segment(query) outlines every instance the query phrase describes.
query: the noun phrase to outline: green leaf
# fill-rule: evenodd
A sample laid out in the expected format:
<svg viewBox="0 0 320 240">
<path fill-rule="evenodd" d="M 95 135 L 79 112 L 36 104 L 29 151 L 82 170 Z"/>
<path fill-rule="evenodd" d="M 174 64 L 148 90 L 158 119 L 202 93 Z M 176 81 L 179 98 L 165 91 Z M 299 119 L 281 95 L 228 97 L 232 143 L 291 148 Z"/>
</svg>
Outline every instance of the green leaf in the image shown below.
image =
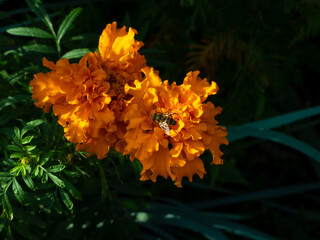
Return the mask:
<svg viewBox="0 0 320 240">
<path fill-rule="evenodd" d="M 59 27 L 57 35 L 57 41 L 60 42 L 60 41 L 72 24 L 73 22 L 80 13 L 82 10 L 82 8 L 75 8 L 67 15 Z"/>
<path fill-rule="evenodd" d="M 24 176 L 22 176 L 22 180 L 23 179 L 25 183 L 30 189 L 35 190 L 35 186 L 33 181 L 30 175 L 28 173 Z"/>
<path fill-rule="evenodd" d="M 61 58 L 65 58 L 69 59 L 80 58 L 84 56 L 86 54 L 90 52 L 90 49 L 86 48 L 82 48 L 80 49 L 75 49 L 68 52 L 64 54 Z"/>
<path fill-rule="evenodd" d="M 72 195 L 75 199 L 82 200 L 82 197 L 80 191 L 70 182 L 64 178 L 62 178 L 63 183 L 64 182 L 66 190 Z"/>
<path fill-rule="evenodd" d="M 298 121 L 315 115 L 320 114 L 320 106 L 316 106 L 316 107 L 309 108 L 307 109 L 301 110 L 286 114 L 258 121 L 245 124 L 241 126 L 231 126 L 227 127 L 229 133 L 227 137 L 229 141 L 229 142 L 233 141 L 249 136 L 249 135 L 246 131 L 247 128 L 256 128 L 260 130 L 263 129 L 269 129 L 278 127 Z M 240 127 L 245 127 L 243 130 L 238 128 Z"/>
<path fill-rule="evenodd" d="M 301 110 L 286 114 L 262 120 L 244 124 L 244 126 L 256 128 L 269 129 L 282 126 L 297 121 L 316 115 L 320 114 L 320 106 L 315 106 L 317 107 L 312 107 L 307 109 Z"/>
<path fill-rule="evenodd" d="M 239 126 L 241 127 L 229 127 L 228 130 L 234 134 L 244 136 L 244 135 L 272 141 L 288 146 L 310 157 L 319 162 L 320 162 L 320 151 L 319 151 L 307 144 L 303 142 L 288 135 L 278 132 L 270 130 L 264 129 L 257 129 L 249 127 Z M 228 138 L 230 141 L 229 137 Z"/>
<path fill-rule="evenodd" d="M 8 33 L 13 35 L 22 36 L 32 37 L 41 38 L 53 38 L 52 34 L 44 30 L 38 28 L 30 27 L 18 27 L 16 28 L 12 28 L 7 30 Z"/>
<path fill-rule="evenodd" d="M 48 45 L 40 44 L 31 44 L 33 45 L 28 45 L 22 46 L 22 49 L 27 52 L 32 52 L 44 54 L 55 54 L 56 52 L 56 50 L 52 47 Z"/>
<path fill-rule="evenodd" d="M 6 148 L 8 151 L 12 151 L 23 152 L 25 151 L 20 147 L 15 145 L 7 145 Z"/>
<path fill-rule="evenodd" d="M 30 152 L 36 148 L 38 146 L 33 145 L 35 146 L 30 145 L 26 145 L 28 146 L 25 146 L 25 150 L 29 152 Z"/>
<path fill-rule="evenodd" d="M 18 127 L 14 126 L 14 133 L 17 138 L 20 139 L 21 137 L 20 133 L 20 129 Z"/>
<path fill-rule="evenodd" d="M 22 165 L 19 165 L 15 167 L 10 170 L 10 173 L 14 174 L 13 173 L 17 176 L 20 172 L 22 168 Z"/>
<path fill-rule="evenodd" d="M 25 195 L 23 189 L 22 190 L 21 186 L 16 179 L 17 178 L 13 178 L 13 182 L 12 187 L 13 192 L 16 198 L 20 203 L 24 205 L 25 203 Z"/>
<path fill-rule="evenodd" d="M 63 181 L 56 176 L 48 172 L 49 173 L 47 173 L 49 177 L 58 187 L 63 188 L 65 187 L 65 185 Z"/>
<path fill-rule="evenodd" d="M 46 170 L 53 173 L 60 172 L 65 168 L 65 165 L 60 164 L 58 165 L 51 166 Z"/>
<path fill-rule="evenodd" d="M 23 152 L 15 152 L 11 154 L 10 153 L 10 158 L 21 158 L 26 155 L 25 154 L 24 152 Z"/>
<path fill-rule="evenodd" d="M 30 9 L 43 21 L 53 35 L 55 35 L 54 29 L 50 19 L 49 16 L 46 11 L 38 1 L 32 0 L 26 0 L 27 3 Z"/>
<path fill-rule="evenodd" d="M 42 158 L 40 162 L 41 167 L 42 166 L 45 165 L 45 162 L 46 164 L 51 157 L 53 153 L 53 151 L 48 151 L 50 152 L 46 152 L 45 154 Z"/>
<path fill-rule="evenodd" d="M 73 203 L 70 198 L 68 194 L 64 189 L 60 188 L 59 190 L 60 196 L 63 202 L 68 209 L 71 210 L 73 209 Z"/>
<path fill-rule="evenodd" d="M 46 183 L 48 180 L 48 173 L 47 172 L 43 172 L 41 180 L 42 183 Z"/>
<path fill-rule="evenodd" d="M 2 206 L 6 216 L 9 220 L 12 220 L 14 216 L 13 215 L 12 207 L 10 202 L 6 194 L 7 193 L 3 193 L 2 200 Z"/>
<path fill-rule="evenodd" d="M 29 98 L 30 98 L 30 96 L 24 95 L 17 95 L 15 96 L 10 96 L 7 98 L 1 99 L 0 102 L 0 111 L 7 107 L 7 106 L 11 106 L 15 107 L 14 103 L 20 103 L 25 100 Z M 14 74 L 9 77 L 9 78 L 14 75 Z"/>
<path fill-rule="evenodd" d="M 261 240 L 275 240 L 275 238 L 269 235 L 249 227 L 245 226 L 241 224 L 236 223 L 224 220 L 220 220 L 219 223 L 216 223 L 212 225 L 215 227 L 237 235 L 246 237 L 250 239 Z"/>
<path fill-rule="evenodd" d="M 6 172 L 0 172 L 0 182 L 6 182 L 13 178 L 13 177 L 10 173 Z"/>
<path fill-rule="evenodd" d="M 107 195 L 110 199 L 111 196 L 110 195 L 109 188 L 105 173 L 102 165 L 100 161 L 98 161 L 100 160 L 96 161 L 96 163 L 98 167 L 100 175 L 102 188 L 102 199 L 106 199 Z"/>
<path fill-rule="evenodd" d="M 32 175 L 33 173 L 33 176 L 37 177 L 39 173 L 39 168 L 40 168 L 38 164 L 35 169 L 34 168 Z"/>
<path fill-rule="evenodd" d="M 31 142 L 31 141 L 34 137 L 35 136 L 32 135 L 24 137 L 21 141 L 21 144 L 27 144 Z"/>
<path fill-rule="evenodd" d="M 276 188 L 253 192 L 244 194 L 211 200 L 197 201 L 188 205 L 194 209 L 203 209 L 212 208 L 220 206 L 227 205 L 244 202 L 260 200 L 282 197 L 284 196 L 297 194 L 303 192 L 315 190 L 320 188 L 320 182 L 314 182 L 316 183 L 311 183 L 298 185 L 294 185 L 285 187 Z"/>
</svg>

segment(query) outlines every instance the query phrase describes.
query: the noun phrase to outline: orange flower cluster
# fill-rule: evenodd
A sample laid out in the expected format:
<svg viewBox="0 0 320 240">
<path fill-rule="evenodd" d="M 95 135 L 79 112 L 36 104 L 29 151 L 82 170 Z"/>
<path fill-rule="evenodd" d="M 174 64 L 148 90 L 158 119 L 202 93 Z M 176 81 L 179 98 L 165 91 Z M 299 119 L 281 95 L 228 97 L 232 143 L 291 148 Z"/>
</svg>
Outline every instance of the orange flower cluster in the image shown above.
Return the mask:
<svg viewBox="0 0 320 240">
<path fill-rule="evenodd" d="M 68 59 L 61 59 L 55 64 L 44 59 L 42 64 L 52 70 L 47 73 L 37 73 L 31 83 L 35 105 L 48 112 L 52 106 L 54 114 L 58 116 L 59 122 L 64 128 L 65 136 L 70 142 L 75 143 L 77 151 L 81 149 L 96 155 L 99 160 L 105 157 L 111 147 L 126 155 L 130 155 L 131 160 L 138 159 L 142 165 L 141 180 L 151 179 L 156 182 L 157 176 L 170 177 L 180 188 L 182 178 L 186 176 L 191 181 L 194 174 L 198 174 L 202 178 L 205 173 L 203 162 L 199 157 L 206 149 L 211 151 L 214 164 L 222 164 L 220 144 L 228 144 L 226 137 L 227 133 L 225 128 L 218 126 L 215 117 L 223 109 L 214 106 L 211 102 L 204 103 L 209 95 L 217 94 L 218 88 L 215 82 L 209 84 L 207 80 L 198 77 L 198 71 L 188 73 L 182 85 L 177 86 L 175 82 L 171 85 L 166 81 L 162 82 L 157 72 L 152 68 L 146 66 L 145 58 L 137 52 L 143 46 L 142 42 L 137 41 L 133 38 L 137 32 L 130 27 L 128 33 L 125 27 L 117 29 L 116 21 L 106 27 L 99 39 L 99 52 L 89 53 L 82 58 L 79 63 L 70 64 Z"/>
<path fill-rule="evenodd" d="M 59 122 L 64 128 L 65 136 L 70 142 L 75 143 L 77 150 L 84 149 L 92 154 L 96 154 L 99 159 L 105 158 L 111 146 L 118 149 L 119 142 L 123 139 L 126 129 L 124 121 L 125 100 L 130 98 L 124 91 L 124 86 L 138 79 L 142 79 L 141 68 L 144 67 L 146 62 L 144 57 L 137 52 L 143 45 L 143 43 L 135 40 L 136 30 L 130 28 L 128 33 L 125 27 L 117 30 L 117 23 L 115 22 L 106 26 L 99 39 L 99 52 L 91 53 L 86 54 L 78 63 L 70 64 L 68 59 L 61 59 L 55 64 L 44 59 L 42 64 L 53 71 L 46 73 L 42 73 L 36 74 L 30 84 L 32 87 L 33 94 L 32 98 L 38 101 L 34 104 L 44 109 L 45 113 L 49 111 L 52 104 L 54 114 L 59 117 Z"/>
<path fill-rule="evenodd" d="M 199 157 L 206 149 L 210 150 L 213 156 L 213 163 L 218 164 L 223 164 L 221 158 L 222 153 L 219 149 L 220 144 L 228 144 L 226 137 L 227 133 L 225 128 L 217 126 L 217 122 L 214 117 L 221 112 L 222 108 L 214 106 L 211 102 L 203 103 L 209 95 L 217 94 L 218 88 L 215 82 L 209 84 L 206 79 L 202 79 L 198 77 L 199 71 L 191 72 L 188 73 L 182 85 L 177 86 L 175 82 L 169 86 L 168 80 L 163 82 L 152 68 L 147 67 L 142 70 L 146 76 L 142 82 L 138 81 L 134 82 L 135 87 L 126 86 L 126 92 L 134 97 L 128 102 L 128 109 L 124 120 L 128 122 L 127 131 L 124 137 L 127 143 L 124 149 L 124 154 L 129 154 L 131 159 L 138 158 L 143 167 L 141 174 L 141 180 L 151 179 L 152 181 L 156 181 L 158 175 L 162 176 L 166 178 L 170 176 L 177 186 L 181 187 L 181 179 L 186 176 L 191 181 L 194 174 L 198 174 L 202 178 L 205 173 L 203 162 Z M 157 117 L 159 121 L 154 121 Z"/>
</svg>

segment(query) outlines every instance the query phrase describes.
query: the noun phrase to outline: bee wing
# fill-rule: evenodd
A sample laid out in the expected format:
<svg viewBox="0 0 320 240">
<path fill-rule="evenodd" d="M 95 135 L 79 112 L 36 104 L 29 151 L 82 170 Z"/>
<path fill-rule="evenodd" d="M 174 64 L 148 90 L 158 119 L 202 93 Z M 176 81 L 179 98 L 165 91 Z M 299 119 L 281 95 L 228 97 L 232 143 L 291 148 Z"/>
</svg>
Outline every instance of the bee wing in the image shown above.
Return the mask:
<svg viewBox="0 0 320 240">
<path fill-rule="evenodd" d="M 166 121 L 162 122 L 159 123 L 160 128 L 164 131 L 166 135 L 170 136 L 170 129 Z"/>
</svg>

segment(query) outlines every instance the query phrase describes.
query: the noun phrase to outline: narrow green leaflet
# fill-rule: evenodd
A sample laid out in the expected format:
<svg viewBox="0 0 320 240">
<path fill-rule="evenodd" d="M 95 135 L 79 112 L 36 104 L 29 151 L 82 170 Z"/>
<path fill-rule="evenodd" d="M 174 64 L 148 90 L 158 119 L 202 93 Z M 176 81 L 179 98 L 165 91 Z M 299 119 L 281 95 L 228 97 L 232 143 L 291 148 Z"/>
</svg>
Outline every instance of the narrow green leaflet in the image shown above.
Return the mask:
<svg viewBox="0 0 320 240">
<path fill-rule="evenodd" d="M 13 106 L 14 108 L 14 104 L 17 103 L 18 103 L 27 99 L 30 98 L 29 96 L 25 95 L 18 95 L 14 96 L 10 96 L 7 98 L 1 99 L 0 102 L 0 111 L 9 106 Z"/>
<path fill-rule="evenodd" d="M 21 132 L 22 137 L 26 132 L 35 128 L 45 122 L 45 121 L 41 119 L 37 119 L 26 123 L 23 128 Z"/>
<path fill-rule="evenodd" d="M 65 167 L 65 165 L 60 165 L 62 164 L 58 165 L 50 166 L 47 170 L 50 172 L 54 173 L 61 172 Z"/>
<path fill-rule="evenodd" d="M 54 175 L 49 172 L 47 173 L 49 177 L 58 187 L 63 188 L 65 187 L 65 185 L 63 181 L 61 179 Z"/>
<path fill-rule="evenodd" d="M 55 32 L 53 28 L 53 26 L 50 19 L 48 14 L 45 9 L 44 9 L 40 3 L 34 0 L 26 0 L 26 2 L 31 10 L 43 21 L 53 35 L 55 36 Z"/>
<path fill-rule="evenodd" d="M 30 37 L 43 38 L 53 38 L 52 34 L 44 30 L 38 28 L 30 27 L 19 27 L 15 28 L 12 28 L 7 30 L 8 33 L 13 35 Z"/>
<path fill-rule="evenodd" d="M 72 24 L 73 22 L 80 13 L 82 10 L 82 8 L 75 8 L 67 15 L 59 27 L 57 35 L 57 39 L 59 43 L 61 39 L 65 34 Z"/>
<path fill-rule="evenodd" d="M 23 190 L 21 186 L 16 179 L 17 178 L 13 178 L 13 182 L 12 187 L 13 192 L 16 198 L 20 203 L 24 205 L 25 203 L 25 195 Z"/>
<path fill-rule="evenodd" d="M 50 46 L 42 44 L 31 44 L 33 45 L 28 45 L 22 46 L 22 49 L 27 52 L 32 52 L 46 54 L 52 54 L 56 53 L 56 50 Z"/>
<path fill-rule="evenodd" d="M 11 204 L 6 194 L 7 193 L 3 193 L 2 200 L 2 206 L 6 216 L 9 220 L 12 220 L 13 218 L 13 213 Z"/>
<path fill-rule="evenodd" d="M 30 189 L 35 190 L 35 185 L 32 179 L 28 173 L 27 172 L 25 176 L 22 176 L 22 178 L 25 183 Z"/>
<path fill-rule="evenodd" d="M 47 162 L 48 162 L 48 161 L 51 157 L 53 153 L 53 151 L 48 151 L 50 152 L 46 152 L 46 153 L 42 158 L 40 162 L 41 167 L 42 166 Z"/>
<path fill-rule="evenodd" d="M 64 182 L 66 190 L 72 195 L 75 199 L 82 200 L 82 198 L 81 194 L 77 188 L 70 182 L 64 178 L 62 178 L 63 183 Z"/>
<path fill-rule="evenodd" d="M 80 58 L 84 56 L 86 54 L 90 52 L 90 49 L 86 48 L 82 48 L 80 49 L 75 49 L 68 52 L 64 54 L 61 58 L 66 58 L 71 59 Z"/>
<path fill-rule="evenodd" d="M 0 172 L 0 182 L 6 182 L 13 178 L 13 177 L 10 173 L 6 172 Z"/>
<path fill-rule="evenodd" d="M 73 209 L 73 203 L 70 198 L 67 192 L 63 189 L 59 189 L 60 196 L 63 202 L 68 209 L 71 210 Z"/>
</svg>

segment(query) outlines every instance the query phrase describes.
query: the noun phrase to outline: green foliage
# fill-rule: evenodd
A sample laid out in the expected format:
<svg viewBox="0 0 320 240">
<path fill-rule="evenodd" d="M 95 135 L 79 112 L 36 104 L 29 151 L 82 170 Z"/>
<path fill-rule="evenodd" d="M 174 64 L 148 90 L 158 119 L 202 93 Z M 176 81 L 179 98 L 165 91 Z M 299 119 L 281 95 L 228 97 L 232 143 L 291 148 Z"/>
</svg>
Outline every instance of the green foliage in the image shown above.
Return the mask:
<svg viewBox="0 0 320 240">
<path fill-rule="evenodd" d="M 26 0 L 26 4 L 17 3 L 17 9 L 0 12 L 0 199 L 0 239 L 233 239 L 318 239 L 320 171 L 319 102 L 315 79 L 319 79 L 319 47 L 317 43 L 320 27 L 319 1 L 285 0 L 273 2 L 255 1 L 188 0 L 174 1 L 102 1 L 87 3 L 80 1 L 47 3 L 46 1 Z M 43 56 L 53 61 L 60 58 L 77 59 L 97 48 L 97 40 L 105 24 L 115 21 L 138 30 L 137 38 L 146 44 L 140 53 L 146 56 L 147 64 L 159 70 L 162 78 L 177 82 L 182 81 L 188 69 L 201 71 L 202 76 L 217 82 L 221 91 L 210 100 L 225 110 L 218 118 L 222 124 L 227 124 L 229 146 L 223 149 L 225 165 L 219 166 L 208 165 L 213 156 L 207 151 L 202 157 L 206 165 L 207 175 L 200 181 L 195 177 L 193 183 L 183 182 L 183 189 L 177 189 L 165 180 L 158 179 L 156 183 L 138 181 L 142 167 L 138 161 L 130 162 L 128 158 L 113 150 L 101 161 L 83 151 L 76 152 L 74 146 L 65 139 L 63 130 L 52 113 L 45 114 L 33 104 L 29 83 L 35 73 L 48 71 L 41 66 Z M 3 1 L 0 5 L 5 7 L 8 3 Z"/>
</svg>

